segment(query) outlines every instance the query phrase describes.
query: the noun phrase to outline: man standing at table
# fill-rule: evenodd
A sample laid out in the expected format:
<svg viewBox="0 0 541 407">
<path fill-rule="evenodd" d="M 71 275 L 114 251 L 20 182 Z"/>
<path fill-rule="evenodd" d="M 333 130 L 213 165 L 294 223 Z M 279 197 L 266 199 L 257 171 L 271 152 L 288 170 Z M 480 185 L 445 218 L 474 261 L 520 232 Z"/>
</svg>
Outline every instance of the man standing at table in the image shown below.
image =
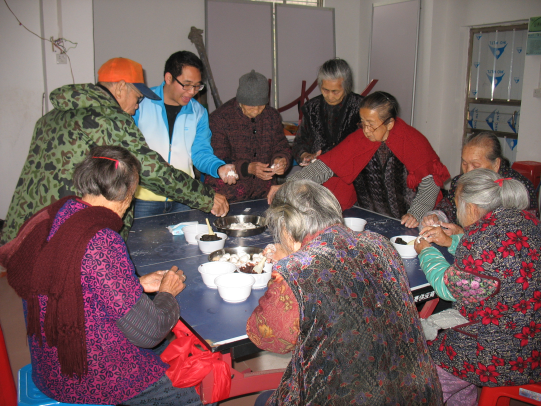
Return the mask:
<svg viewBox="0 0 541 407">
<path fill-rule="evenodd" d="M 159 154 L 149 148 L 144 138 L 131 117 L 144 97 L 158 99 L 157 95 L 144 85 L 143 70 L 139 63 L 125 58 L 113 58 L 102 65 L 98 72 L 98 84 L 80 84 L 66 85 L 51 92 L 50 97 L 54 109 L 38 120 L 36 124 L 27 159 L 24 165 L 7 214 L 2 233 L 0 244 L 4 244 L 15 237 L 24 221 L 46 206 L 68 195 L 77 195 L 72 180 L 73 168 L 97 145 L 117 145 L 127 148 L 143 164 L 139 182 L 153 192 L 186 204 L 193 208 L 224 217 L 230 208 L 224 197 L 217 194 L 209 187 L 167 164 Z M 126 239 L 133 220 L 133 211 L 129 210 L 123 220 L 122 236 Z"/>
<path fill-rule="evenodd" d="M 161 98 L 157 100 L 144 99 L 134 117 L 137 125 L 144 135 L 148 145 L 160 154 L 168 163 L 194 178 L 193 165 L 198 170 L 215 178 L 220 178 L 224 183 L 234 184 L 237 179 L 234 166 L 226 164 L 215 156 L 210 143 L 211 136 L 207 110 L 193 98 L 204 86 L 202 80 L 204 69 L 202 62 L 196 55 L 188 51 L 178 51 L 170 56 L 165 64 L 164 79 L 161 85 L 151 88 Z M 157 194 L 141 185 L 137 191 L 135 197 L 135 218 L 189 210 L 189 206 L 170 201 L 164 194 Z"/>
</svg>

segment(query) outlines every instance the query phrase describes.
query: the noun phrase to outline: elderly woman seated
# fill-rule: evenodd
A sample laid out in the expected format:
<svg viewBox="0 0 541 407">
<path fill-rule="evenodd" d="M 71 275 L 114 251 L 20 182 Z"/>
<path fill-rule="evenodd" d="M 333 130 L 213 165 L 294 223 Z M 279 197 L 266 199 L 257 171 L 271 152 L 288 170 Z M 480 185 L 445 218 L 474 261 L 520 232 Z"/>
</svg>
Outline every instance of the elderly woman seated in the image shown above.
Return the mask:
<svg viewBox="0 0 541 407">
<path fill-rule="evenodd" d="M 428 342 L 432 356 L 437 364 L 446 403 L 453 405 L 473 405 L 477 396 L 476 386 L 509 386 L 537 382 L 541 376 L 541 230 L 535 217 L 523 209 L 528 207 L 528 194 L 525 187 L 517 180 L 501 177 L 491 170 L 477 169 L 463 175 L 458 181 L 456 195 L 458 220 L 464 228 L 464 234 L 448 236 L 440 227 L 426 227 L 421 232 L 423 238 L 415 245 L 422 268 L 439 297 L 454 302 L 453 306 L 464 318 L 464 323 L 441 332 L 434 340 Z M 430 246 L 430 241 L 446 247 L 456 257 L 453 265 L 448 264 L 438 250 Z"/>
<path fill-rule="evenodd" d="M 478 134 L 471 136 L 463 147 L 461 157 L 462 162 L 461 167 L 463 175 L 477 168 L 483 168 L 492 170 L 498 173 L 501 178 L 512 178 L 521 182 L 527 190 L 529 198 L 529 205 L 525 208 L 535 215 L 539 216 L 536 194 L 535 189 L 531 181 L 510 167 L 508 160 L 503 157 L 502 150 L 500 142 L 495 134 L 491 132 L 482 132 Z M 440 222 L 456 224 L 457 220 L 457 210 L 455 199 L 457 184 L 462 174 L 453 177 L 447 196 L 437 203 L 433 211 L 429 212 L 424 216 L 420 227 L 428 226 L 436 223 L 441 224 Z M 448 227 L 454 227 L 452 224 Z"/>
<path fill-rule="evenodd" d="M 357 201 L 360 207 L 388 216 L 401 219 L 401 223 L 410 228 L 417 227 L 425 214 L 442 198 L 441 188 L 450 175 L 424 135 L 398 117 L 400 108 L 397 99 L 389 93 L 377 91 L 364 98 L 360 104 L 360 128 L 348 136 L 334 148 L 319 157 L 301 171 L 290 176 L 287 180 L 308 179 L 323 184 L 332 191 L 344 209 L 348 209 Z M 269 192 L 268 199 L 269 203 L 279 186 L 272 186 Z"/>
<path fill-rule="evenodd" d="M 34 383 L 45 395 L 63 403 L 92 404 L 115 404 L 200 405 L 201 401 L 194 388 L 174 388 L 165 373 L 168 367 L 150 348 L 161 342 L 179 319 L 179 307 L 174 297 L 185 288 L 183 272 L 175 267 L 167 271 L 159 271 L 137 278 L 125 244 L 118 232 L 123 225 L 122 217 L 130 204 L 139 181 L 140 162 L 122 147 L 102 146 L 94 149 L 74 170 L 73 183 L 82 196 L 66 197 L 46 207 L 25 223 L 16 238 L 0 249 L 0 263 L 7 268 L 9 283 L 24 300 Z M 157 292 L 153 301 L 144 292 Z"/>
<path fill-rule="evenodd" d="M 259 348 L 280 353 L 292 352 L 292 359 L 277 390 L 273 393 L 268 403 L 272 405 L 371 405 L 396 404 L 400 405 L 441 404 L 441 391 L 435 368 L 429 355 L 402 261 L 387 239 L 372 232 L 354 233 L 343 224 L 340 205 L 329 190 L 311 181 L 289 181 L 279 190 L 266 214 L 268 225 L 279 245 L 276 257 L 281 259 L 275 264 L 268 290 L 247 322 L 247 334 Z"/>
<path fill-rule="evenodd" d="M 253 70 L 240 78 L 236 96 L 215 110 L 209 117 L 209 123 L 212 133 L 211 144 L 215 155 L 226 162 L 234 165 L 238 179 L 235 185 L 225 183 L 220 179 L 206 175 L 204 183 L 211 186 L 217 193 L 222 194 L 231 202 L 262 198 L 266 196 L 272 185 L 277 184 L 276 175 L 281 176 L 289 167 L 291 163 L 291 150 L 285 136 L 280 113 L 274 108 L 268 105 L 269 101 L 269 85 L 265 76 Z"/>
</svg>

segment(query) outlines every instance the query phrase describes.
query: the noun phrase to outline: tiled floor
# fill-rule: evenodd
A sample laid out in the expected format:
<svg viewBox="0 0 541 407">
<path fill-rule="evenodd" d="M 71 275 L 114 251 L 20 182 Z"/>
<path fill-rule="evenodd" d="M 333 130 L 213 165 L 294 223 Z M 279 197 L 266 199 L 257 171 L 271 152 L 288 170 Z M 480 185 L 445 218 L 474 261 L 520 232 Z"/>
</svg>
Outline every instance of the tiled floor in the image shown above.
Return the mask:
<svg viewBox="0 0 541 407">
<path fill-rule="evenodd" d="M 8 353 L 13 374 L 17 383 L 17 371 L 30 362 L 30 358 L 26 336 L 26 331 L 21 300 L 9 285 L 5 273 L 0 273 L 0 321 L 5 339 Z M 249 368 L 253 371 L 284 368 L 288 365 L 290 354 L 284 355 L 273 354 L 268 352 L 262 352 L 254 357 L 249 359 L 245 359 L 235 364 L 235 368 L 241 372 Z M 225 406 L 253 406 L 256 398 L 257 394 L 251 395 L 228 400 L 219 404 Z"/>
</svg>

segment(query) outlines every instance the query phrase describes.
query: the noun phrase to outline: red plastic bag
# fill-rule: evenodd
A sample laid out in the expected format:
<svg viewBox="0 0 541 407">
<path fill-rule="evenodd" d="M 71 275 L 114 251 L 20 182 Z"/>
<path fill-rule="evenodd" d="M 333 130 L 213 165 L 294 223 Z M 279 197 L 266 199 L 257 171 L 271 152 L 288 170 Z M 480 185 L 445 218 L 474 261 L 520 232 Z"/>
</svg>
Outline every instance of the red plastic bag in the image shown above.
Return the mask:
<svg viewBox="0 0 541 407">
<path fill-rule="evenodd" d="M 180 320 L 172 330 L 176 337 L 167 347 L 160 356 L 162 360 L 171 366 L 166 372 L 174 387 L 182 388 L 196 386 L 214 369 L 214 381 L 211 404 L 225 399 L 229 397 L 231 386 L 231 375 L 229 365 L 224 362 L 220 353 L 212 353 Z"/>
</svg>

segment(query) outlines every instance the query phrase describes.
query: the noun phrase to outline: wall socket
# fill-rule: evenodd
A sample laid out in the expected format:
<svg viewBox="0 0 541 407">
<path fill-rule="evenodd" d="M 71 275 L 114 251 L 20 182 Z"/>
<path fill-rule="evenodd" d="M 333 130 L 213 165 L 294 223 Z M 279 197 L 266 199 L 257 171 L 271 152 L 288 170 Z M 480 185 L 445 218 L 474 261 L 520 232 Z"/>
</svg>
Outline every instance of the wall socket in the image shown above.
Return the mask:
<svg viewBox="0 0 541 407">
<path fill-rule="evenodd" d="M 67 64 L 67 55 L 63 53 L 57 53 L 56 56 L 56 63 L 59 64 Z"/>
</svg>

